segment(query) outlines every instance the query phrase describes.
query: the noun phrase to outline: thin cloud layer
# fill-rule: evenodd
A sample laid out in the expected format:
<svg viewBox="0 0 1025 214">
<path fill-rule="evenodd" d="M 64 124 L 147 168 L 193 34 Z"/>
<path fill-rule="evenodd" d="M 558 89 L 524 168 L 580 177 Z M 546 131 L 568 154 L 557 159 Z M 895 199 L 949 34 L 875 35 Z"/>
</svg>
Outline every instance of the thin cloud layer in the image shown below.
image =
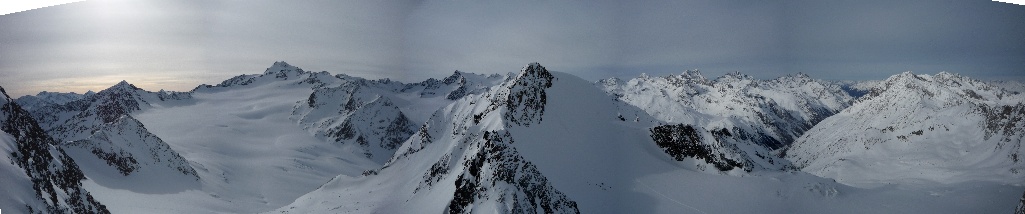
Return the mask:
<svg viewBox="0 0 1025 214">
<path fill-rule="evenodd" d="M 482 73 L 502 73 L 514 71 L 527 62 L 540 62 L 555 70 L 572 73 L 590 80 L 611 77 L 632 77 L 644 73 L 659 75 L 697 68 L 711 76 L 737 70 L 764 79 L 801 71 L 822 79 L 880 79 L 905 70 L 926 73 L 952 71 L 983 79 L 1025 79 L 1025 6 L 985 1 L 867 1 L 847 2 L 787 1 L 774 2 L 586 1 L 467 2 L 455 1 L 320 1 L 304 2 L 260 1 L 113 1 L 93 0 L 0 16 L 0 82 L 14 97 L 41 91 L 73 91 L 98 90 L 124 79 L 148 90 L 188 90 L 201 83 L 214 83 L 239 74 L 260 72 L 272 62 L 282 60 L 309 70 L 409 81 L 443 77 L 455 70 Z"/>
</svg>

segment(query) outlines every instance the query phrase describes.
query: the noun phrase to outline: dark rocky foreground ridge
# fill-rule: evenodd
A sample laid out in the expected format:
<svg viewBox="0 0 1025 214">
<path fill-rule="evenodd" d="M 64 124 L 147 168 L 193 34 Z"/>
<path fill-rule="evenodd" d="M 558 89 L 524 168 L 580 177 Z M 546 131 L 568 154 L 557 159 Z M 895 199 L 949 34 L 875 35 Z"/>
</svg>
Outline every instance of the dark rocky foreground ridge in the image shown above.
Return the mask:
<svg viewBox="0 0 1025 214">
<path fill-rule="evenodd" d="M 2 131 L 14 137 L 16 150 L 9 154 L 3 154 L 24 171 L 24 175 L 30 179 L 32 188 L 35 197 L 25 200 L 37 200 L 42 203 L 24 201 L 26 207 L 14 207 L 12 211 L 21 211 L 29 213 L 110 213 L 103 204 L 95 200 L 91 194 L 83 188 L 81 182 L 85 177 L 74 161 L 61 148 L 57 146 L 55 141 L 40 128 L 35 120 L 6 94 L 2 87 L 0 89 L 3 97 L 0 97 L 0 118 L 2 118 Z"/>
</svg>

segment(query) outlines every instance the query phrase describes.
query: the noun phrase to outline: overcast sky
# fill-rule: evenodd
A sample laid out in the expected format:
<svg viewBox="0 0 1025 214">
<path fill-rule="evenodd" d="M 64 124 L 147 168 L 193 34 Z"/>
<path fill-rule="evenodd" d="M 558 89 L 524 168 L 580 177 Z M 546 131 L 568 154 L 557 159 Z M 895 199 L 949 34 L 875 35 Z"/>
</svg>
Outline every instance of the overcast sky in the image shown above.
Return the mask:
<svg viewBox="0 0 1025 214">
<path fill-rule="evenodd" d="M 13 97 L 44 91 L 79 92 L 104 89 L 124 79 L 148 90 L 188 90 L 202 83 L 213 84 L 236 75 L 260 73 L 275 61 L 286 61 L 307 70 L 349 74 L 374 79 L 387 77 L 404 82 L 417 82 L 431 77 L 441 78 L 456 70 L 479 73 L 511 73 L 530 62 L 539 62 L 550 69 L 570 73 L 591 80 L 612 77 L 631 78 L 643 73 L 654 75 L 676 74 L 688 69 L 698 69 L 712 77 L 736 70 L 765 80 L 800 71 L 820 79 L 879 80 L 906 70 L 931 74 L 946 70 L 985 80 L 1004 79 L 1025 80 L 1025 6 L 979 0 L 867 1 L 496 1 L 481 2 L 467 1 L 124 1 L 90 0 L 0 16 L 0 84 Z"/>
</svg>

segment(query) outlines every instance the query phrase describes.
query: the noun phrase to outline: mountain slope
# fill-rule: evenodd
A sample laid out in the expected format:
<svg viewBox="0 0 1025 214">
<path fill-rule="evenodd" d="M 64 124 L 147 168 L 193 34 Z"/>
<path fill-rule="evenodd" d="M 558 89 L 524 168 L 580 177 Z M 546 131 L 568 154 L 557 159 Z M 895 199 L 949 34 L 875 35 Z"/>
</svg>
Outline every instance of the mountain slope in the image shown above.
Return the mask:
<svg viewBox="0 0 1025 214">
<path fill-rule="evenodd" d="M 801 172 L 754 171 L 737 177 L 698 172 L 694 165 L 714 166 L 696 158 L 689 158 L 679 161 L 662 150 L 651 136 L 651 128 L 660 125 L 641 110 L 622 104 L 584 80 L 564 73 L 550 72 L 551 80 L 544 75 L 520 75 L 536 65 L 530 65 L 509 81 L 480 94 L 463 98 L 439 110 L 408 140 L 399 148 L 395 156 L 382 169 L 365 171 L 360 175 L 342 174 L 292 202 L 270 213 L 422 213 L 455 212 L 506 213 L 519 211 L 542 212 L 621 213 L 850 213 L 877 212 L 994 212 L 1010 202 L 1006 197 L 1017 194 L 1022 188 L 980 183 L 971 187 L 936 187 L 912 190 L 892 188 L 882 189 L 863 189 L 850 187 Z M 966 197 L 979 199 L 986 202 L 958 203 Z M 623 115 L 636 116 L 638 121 L 625 121 L 618 118 Z M 908 198 L 924 199 L 907 202 Z M 525 80 L 519 76 L 534 76 Z"/>
<path fill-rule="evenodd" d="M 319 200 L 333 200 L 334 196 L 350 196 L 359 189 L 377 189 L 354 198 L 345 198 L 341 206 L 349 210 L 372 212 L 434 212 L 465 213 L 488 212 L 520 212 L 577 213 L 576 204 L 553 187 L 531 162 L 525 160 L 512 145 L 514 141 L 512 136 L 501 128 L 507 118 L 519 122 L 510 124 L 526 125 L 538 121 L 545 101 L 526 97 L 538 97 L 528 93 L 543 93 L 544 88 L 550 87 L 551 75 L 539 65 L 533 64 L 524 68 L 517 77 L 482 94 L 460 100 L 435 113 L 420 129 L 417 133 L 400 147 L 397 154 L 381 169 L 365 172 L 363 178 L 340 175 L 317 190 L 297 200 L 291 205 L 282 207 L 282 211 L 295 212 L 328 212 L 337 208 L 320 206 Z M 412 182 L 401 179 L 419 178 Z"/>
<path fill-rule="evenodd" d="M 155 178 L 181 177 L 181 179 L 196 181 L 198 178 L 195 171 L 189 163 L 158 137 L 149 132 L 144 125 L 131 116 L 132 112 L 148 109 L 165 100 L 166 93 L 159 94 L 146 91 L 124 81 L 118 84 L 81 100 L 90 102 L 88 107 L 79 112 L 64 123 L 49 131 L 72 156 L 76 161 L 85 166 L 87 174 L 99 178 L 107 178 L 108 172 L 115 172 L 124 176 L 130 176 L 137 172 L 144 173 L 142 177 L 128 180 L 112 177 L 118 182 L 101 179 L 104 184 L 124 184 L 129 181 L 146 183 Z M 78 105 L 76 100 L 72 105 Z M 105 164 L 91 164 L 98 162 Z M 140 184 L 131 186 L 145 186 Z"/>
<path fill-rule="evenodd" d="M 94 199 L 91 193 L 82 187 L 82 181 L 85 177 L 77 165 L 61 148 L 56 146 L 54 140 L 48 136 L 24 110 L 0 88 L 0 120 L 2 124 L 0 136 L 0 156 L 7 160 L 0 164 L 0 185 L 5 193 L 4 197 L 0 197 L 0 206 L 11 211 L 26 213 L 109 213 L 105 206 Z"/>
<path fill-rule="evenodd" d="M 613 78 L 599 81 L 594 84 L 620 101 L 643 110 L 661 122 L 671 124 L 652 128 L 652 135 L 664 150 L 678 159 L 700 157 L 720 171 L 728 171 L 735 168 L 741 168 L 747 171 L 756 169 L 779 170 L 787 167 L 787 161 L 779 158 L 771 151 L 787 145 L 821 120 L 847 107 L 852 99 L 836 85 L 814 80 L 803 74 L 791 75 L 771 80 L 757 80 L 739 73 L 731 73 L 713 80 L 707 79 L 697 71 L 687 71 L 681 74 L 650 78 L 646 75 L 626 81 Z M 620 120 L 628 120 L 621 116 Z"/>
<path fill-rule="evenodd" d="M 464 96 L 479 93 L 485 88 L 498 84 L 502 77 L 497 75 L 488 76 L 457 72 L 441 80 L 431 79 L 418 83 L 406 84 L 386 79 L 378 80 L 370 80 L 338 74 L 331 83 L 316 85 L 308 98 L 298 101 L 293 109 L 291 118 L 305 129 L 320 137 L 346 145 L 357 145 L 362 151 L 363 155 L 382 164 L 390 158 L 400 144 L 414 134 L 418 124 L 425 122 L 432 112 Z"/>
<path fill-rule="evenodd" d="M 322 137 L 344 144 L 358 145 L 365 150 L 363 154 L 367 157 L 382 163 L 393 155 L 399 144 L 413 134 L 416 128 L 412 121 L 387 97 L 374 92 L 357 83 L 353 83 L 331 88 L 316 88 L 307 99 L 299 101 L 295 106 L 292 112 L 292 118 L 309 130 Z"/>
<path fill-rule="evenodd" d="M 262 74 L 237 76 L 215 85 L 201 85 L 189 92 L 181 93 L 182 99 L 155 99 L 142 90 L 137 92 L 142 98 L 139 110 L 132 111 L 121 119 L 129 122 L 135 119 L 144 128 L 156 136 L 195 168 L 199 181 L 156 179 L 151 182 L 163 183 L 160 188 L 141 186 L 141 182 L 112 183 L 97 179 L 90 185 L 99 200 L 110 201 L 110 208 L 117 212 L 175 213 L 186 212 L 264 212 L 287 204 L 337 175 L 359 175 L 366 170 L 378 168 L 393 155 L 398 144 L 413 134 L 419 124 L 426 120 L 423 112 L 454 101 L 442 96 L 420 97 L 418 85 L 385 80 L 369 80 L 343 75 L 332 75 L 326 72 L 306 72 L 283 61 L 278 61 Z M 123 129 L 113 125 L 106 136 L 113 138 L 125 136 L 135 137 L 137 141 L 155 139 L 146 134 L 136 134 L 135 129 Z M 335 138 L 344 123 L 352 123 L 352 137 L 341 140 Z M 460 77 L 476 81 L 480 75 L 460 73 Z M 109 170 L 109 174 L 120 175 L 118 171 Z M 182 209 L 181 204 L 195 205 Z M 89 121 L 80 124 L 97 124 Z M 93 135 L 83 134 L 78 136 L 88 137 Z"/>
<path fill-rule="evenodd" d="M 1022 147 L 1022 140 L 1025 135 L 1025 107 L 1020 96 L 983 82 L 958 75 L 944 72 L 934 75 L 917 75 L 906 72 L 891 77 L 874 87 L 870 93 L 842 112 L 825 120 L 796 141 L 786 152 L 786 157 L 802 170 L 824 177 L 834 178 L 845 184 L 862 185 L 885 183 L 931 182 L 952 183 L 971 181 L 987 181 L 1021 185 L 1025 179 L 1025 151 Z"/>
</svg>

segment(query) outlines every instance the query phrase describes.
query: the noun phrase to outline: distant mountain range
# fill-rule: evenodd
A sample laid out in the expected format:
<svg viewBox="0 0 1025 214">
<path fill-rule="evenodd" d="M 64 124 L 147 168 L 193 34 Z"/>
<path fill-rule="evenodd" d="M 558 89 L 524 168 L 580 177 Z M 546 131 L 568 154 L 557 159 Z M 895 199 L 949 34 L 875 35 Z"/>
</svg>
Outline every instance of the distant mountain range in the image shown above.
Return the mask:
<svg viewBox="0 0 1025 214">
<path fill-rule="evenodd" d="M 1003 213 L 1020 212 L 1025 182 L 1025 107 L 1021 82 L 986 82 L 947 72 L 931 75 L 906 72 L 878 81 L 825 81 L 801 73 L 763 81 L 737 72 L 709 79 L 696 70 L 674 75 L 589 81 L 533 63 L 506 75 L 483 75 L 456 71 L 448 77 L 412 83 L 309 71 L 277 61 L 260 74 L 239 75 L 214 85 L 200 85 L 188 92 L 148 91 L 123 81 L 107 89 L 83 94 L 50 92 L 13 99 L 3 93 L 1 146 L 8 161 L 0 162 L 0 187 L 6 190 L 0 204 L 4 211 L 18 213 L 469 213 L 903 213 Z"/>
</svg>

